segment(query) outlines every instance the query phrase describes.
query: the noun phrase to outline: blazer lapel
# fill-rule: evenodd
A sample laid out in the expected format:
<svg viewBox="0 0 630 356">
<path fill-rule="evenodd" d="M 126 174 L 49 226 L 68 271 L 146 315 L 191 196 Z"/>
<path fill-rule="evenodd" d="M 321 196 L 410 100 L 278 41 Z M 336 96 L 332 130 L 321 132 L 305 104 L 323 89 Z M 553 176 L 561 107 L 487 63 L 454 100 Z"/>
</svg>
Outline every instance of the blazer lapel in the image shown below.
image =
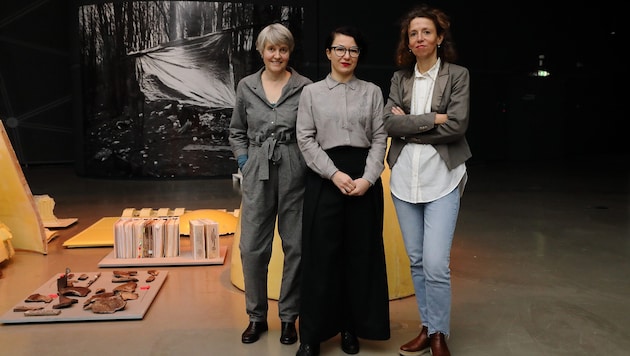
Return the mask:
<svg viewBox="0 0 630 356">
<path fill-rule="evenodd" d="M 440 68 L 434 88 L 432 100 L 432 110 L 439 111 L 441 107 L 442 98 L 445 91 L 446 87 L 449 77 L 449 63 L 444 63 L 444 65 Z"/>
<path fill-rule="evenodd" d="M 404 77 L 404 81 L 402 86 L 403 90 L 402 102 L 405 107 L 403 108 L 407 113 L 410 112 L 412 99 L 413 87 L 415 79 L 414 73 L 412 70 L 410 74 Z"/>
</svg>

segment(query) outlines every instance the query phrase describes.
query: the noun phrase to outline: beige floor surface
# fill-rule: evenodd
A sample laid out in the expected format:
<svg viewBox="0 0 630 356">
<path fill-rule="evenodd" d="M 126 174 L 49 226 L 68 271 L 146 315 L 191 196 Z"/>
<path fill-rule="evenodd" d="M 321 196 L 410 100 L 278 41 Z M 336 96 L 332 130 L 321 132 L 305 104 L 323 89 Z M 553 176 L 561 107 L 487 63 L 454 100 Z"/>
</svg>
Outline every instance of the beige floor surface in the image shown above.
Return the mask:
<svg viewBox="0 0 630 356">
<path fill-rule="evenodd" d="M 455 356 L 476 356 L 627 355 L 630 348 L 630 238 L 629 167 L 596 159 L 578 162 L 554 164 L 471 164 L 469 184 L 464 196 L 452 254 L 453 295 L 452 332 L 448 345 Z M 224 265 L 168 267 L 168 276 L 162 288 L 142 320 L 0 325 L 0 355 L 294 355 L 298 345 L 280 345 L 276 301 L 270 301 L 269 321 L 271 330 L 256 343 L 248 345 L 240 343 L 240 335 L 247 324 L 243 293 L 230 282 L 230 248 Z M 70 166 L 28 166 L 23 170 L 33 194 L 48 194 L 56 200 L 55 214 L 59 217 L 78 217 L 78 222 L 65 229 L 50 243 L 48 255 L 18 251 L 12 259 L 0 264 L 0 313 L 7 311 L 55 274 L 68 267 L 76 271 L 110 270 L 97 267 L 98 262 L 110 252 L 110 248 L 63 248 L 63 242 L 105 216 L 117 216 L 127 207 L 185 207 L 189 209 L 239 209 L 241 192 L 231 179 L 153 180 L 114 180 L 77 177 Z M 414 296 L 390 301 L 392 338 L 382 342 L 361 341 L 361 355 L 396 355 L 399 346 L 416 335 L 419 322 Z M 322 345 L 322 355 L 343 355 L 337 337 Z M 220 238 L 229 246 L 234 236 L 229 235 Z"/>
</svg>

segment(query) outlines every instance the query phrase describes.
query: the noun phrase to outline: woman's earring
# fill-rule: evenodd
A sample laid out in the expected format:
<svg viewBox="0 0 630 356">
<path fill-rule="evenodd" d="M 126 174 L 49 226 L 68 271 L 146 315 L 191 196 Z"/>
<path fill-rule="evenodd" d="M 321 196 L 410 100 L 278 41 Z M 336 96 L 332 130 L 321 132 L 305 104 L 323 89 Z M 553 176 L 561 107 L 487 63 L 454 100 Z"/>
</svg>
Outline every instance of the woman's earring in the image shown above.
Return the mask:
<svg viewBox="0 0 630 356">
<path fill-rule="evenodd" d="M 440 48 L 441 48 L 441 45 L 439 43 L 437 47 Z"/>
</svg>

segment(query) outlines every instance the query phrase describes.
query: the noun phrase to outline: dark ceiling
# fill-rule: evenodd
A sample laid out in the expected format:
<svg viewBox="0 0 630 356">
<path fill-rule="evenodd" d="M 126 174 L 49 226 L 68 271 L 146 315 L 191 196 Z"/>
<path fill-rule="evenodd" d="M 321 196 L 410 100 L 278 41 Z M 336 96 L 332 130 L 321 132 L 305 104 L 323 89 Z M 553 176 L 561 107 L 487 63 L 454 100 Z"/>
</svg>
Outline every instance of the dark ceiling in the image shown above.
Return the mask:
<svg viewBox="0 0 630 356">
<path fill-rule="evenodd" d="M 621 55 L 628 41 L 628 28 L 620 2 L 607 0 L 583 7 L 576 4 L 548 6 L 549 2 L 538 1 L 492 4 L 459 0 L 435 2 L 451 15 L 453 32 L 460 54 L 459 62 L 471 70 L 473 84 L 471 125 L 469 136 L 476 160 L 544 158 L 546 149 L 528 150 L 520 145 L 544 144 L 555 150 L 556 159 L 589 153 L 607 153 L 627 149 L 618 129 L 626 120 L 622 104 L 627 97 L 628 66 Z M 50 0 L 3 0 L 0 4 L 0 116 L 22 164 L 73 162 L 81 157 L 76 121 L 80 106 L 75 93 L 79 79 L 74 45 L 76 1 Z M 359 73 L 364 78 L 375 82 L 387 93 L 391 73 L 395 70 L 392 59 L 397 35 L 397 19 L 416 1 L 402 1 L 375 6 L 362 1 L 303 0 L 285 2 L 292 5 L 303 4 L 311 27 L 305 31 L 314 43 L 305 46 L 307 55 L 315 65 L 308 74 L 315 79 L 325 74 L 328 68 L 318 49 L 324 34 L 337 24 L 353 24 L 362 28 L 370 42 L 371 54 Z M 544 63 L 554 76 L 543 80 L 526 76 L 537 67 L 539 55 L 544 55 Z"/>
</svg>

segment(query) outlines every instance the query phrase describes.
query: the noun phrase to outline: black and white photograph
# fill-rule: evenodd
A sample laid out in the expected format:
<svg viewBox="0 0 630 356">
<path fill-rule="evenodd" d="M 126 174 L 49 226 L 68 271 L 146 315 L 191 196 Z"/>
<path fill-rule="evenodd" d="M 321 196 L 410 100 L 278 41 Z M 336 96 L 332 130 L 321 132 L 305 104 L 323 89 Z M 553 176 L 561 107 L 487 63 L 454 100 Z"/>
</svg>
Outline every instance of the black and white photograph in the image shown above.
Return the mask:
<svg viewBox="0 0 630 356">
<path fill-rule="evenodd" d="M 235 86 L 241 78 L 257 69 L 262 63 L 253 43 L 256 35 L 268 23 L 279 22 L 290 28 L 296 37 L 300 36 L 303 17 L 303 7 L 230 2 L 163 1 L 159 2 L 130 1 L 85 5 L 78 8 L 82 108 L 84 127 L 84 157 L 87 176 L 173 178 L 225 176 L 236 172 L 237 167 L 227 141 L 229 123 L 235 98 Z M 295 58 L 300 59 L 300 48 L 296 48 Z"/>
</svg>

